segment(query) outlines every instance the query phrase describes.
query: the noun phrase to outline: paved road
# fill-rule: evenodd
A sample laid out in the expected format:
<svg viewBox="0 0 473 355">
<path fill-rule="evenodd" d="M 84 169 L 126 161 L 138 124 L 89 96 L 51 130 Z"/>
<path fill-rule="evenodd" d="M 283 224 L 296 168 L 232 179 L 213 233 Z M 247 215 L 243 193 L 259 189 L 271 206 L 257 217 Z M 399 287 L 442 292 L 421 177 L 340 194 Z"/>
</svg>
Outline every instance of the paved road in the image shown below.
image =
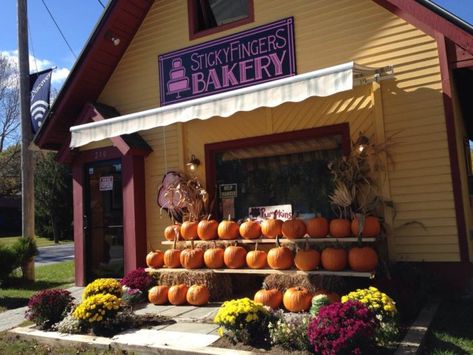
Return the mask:
<svg viewBox="0 0 473 355">
<path fill-rule="evenodd" d="M 39 254 L 35 258 L 35 264 L 36 266 L 52 264 L 55 263 L 68 260 L 73 260 L 74 256 L 74 243 L 68 243 L 66 244 L 61 244 L 47 247 L 43 247 L 39 248 Z"/>
</svg>

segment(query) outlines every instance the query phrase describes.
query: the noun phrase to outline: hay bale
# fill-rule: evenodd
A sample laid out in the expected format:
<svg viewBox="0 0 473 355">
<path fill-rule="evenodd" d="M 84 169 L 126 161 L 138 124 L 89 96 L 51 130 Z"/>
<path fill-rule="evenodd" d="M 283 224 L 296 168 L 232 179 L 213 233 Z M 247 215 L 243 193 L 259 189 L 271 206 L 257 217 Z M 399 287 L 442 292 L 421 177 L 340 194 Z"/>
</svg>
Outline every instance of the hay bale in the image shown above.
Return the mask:
<svg viewBox="0 0 473 355">
<path fill-rule="evenodd" d="M 268 288 L 275 288 L 282 292 L 291 287 L 296 287 L 298 286 L 307 288 L 310 292 L 314 293 L 322 289 L 331 291 L 342 295 L 346 294 L 346 290 L 350 288 L 347 278 L 336 276 L 314 275 L 297 275 L 275 274 L 267 276 L 264 280 L 263 287 Z"/>
</svg>

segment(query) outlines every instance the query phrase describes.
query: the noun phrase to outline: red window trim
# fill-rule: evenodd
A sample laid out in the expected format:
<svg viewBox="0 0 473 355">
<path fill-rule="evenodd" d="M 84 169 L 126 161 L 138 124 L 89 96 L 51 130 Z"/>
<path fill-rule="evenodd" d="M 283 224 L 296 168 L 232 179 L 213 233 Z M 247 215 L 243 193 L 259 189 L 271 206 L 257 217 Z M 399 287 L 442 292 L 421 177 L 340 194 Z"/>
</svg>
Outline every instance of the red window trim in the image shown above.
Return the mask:
<svg viewBox="0 0 473 355">
<path fill-rule="evenodd" d="M 187 0 L 188 6 L 188 13 L 189 35 L 189 39 L 192 40 L 220 32 L 246 24 L 254 22 L 254 4 L 253 0 L 248 0 L 248 17 L 243 19 L 232 22 L 209 29 L 201 31 L 196 32 L 196 25 L 195 21 L 196 17 L 196 13 L 195 2 L 192 0 Z"/>
</svg>

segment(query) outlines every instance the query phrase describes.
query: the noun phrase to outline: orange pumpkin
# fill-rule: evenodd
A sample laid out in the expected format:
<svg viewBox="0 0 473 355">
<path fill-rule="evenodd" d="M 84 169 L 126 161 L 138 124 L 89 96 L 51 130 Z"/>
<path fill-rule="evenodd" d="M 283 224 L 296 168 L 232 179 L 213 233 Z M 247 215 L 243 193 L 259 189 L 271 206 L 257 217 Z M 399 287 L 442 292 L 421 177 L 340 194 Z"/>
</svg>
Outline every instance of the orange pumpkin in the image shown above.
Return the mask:
<svg viewBox="0 0 473 355">
<path fill-rule="evenodd" d="M 266 267 L 267 265 L 267 254 L 266 252 L 262 250 L 258 250 L 258 243 L 255 244 L 255 249 L 247 253 L 246 258 L 246 263 L 250 268 L 255 269 L 262 269 Z"/>
<path fill-rule="evenodd" d="M 206 250 L 204 254 L 204 262 L 207 268 L 216 269 L 222 268 L 224 265 L 224 250 L 221 248 L 215 246 L 217 245 L 214 245 L 214 247 Z"/>
<path fill-rule="evenodd" d="M 231 220 L 231 216 L 229 214 L 228 219 L 229 220 L 224 220 L 219 223 L 218 228 L 218 234 L 219 238 L 226 240 L 233 240 L 238 238 L 239 236 L 239 227 L 237 223 Z"/>
<path fill-rule="evenodd" d="M 196 239 L 198 235 L 197 232 L 198 222 L 194 221 L 185 221 L 181 226 L 181 227 L 180 231 L 183 238 L 187 240 L 191 240 Z"/>
<path fill-rule="evenodd" d="M 351 269 L 355 271 L 362 272 L 370 272 L 375 270 L 377 266 L 378 262 L 378 256 L 375 250 L 371 247 L 365 246 L 367 247 L 353 247 L 349 250 L 348 255 L 348 263 Z"/>
<path fill-rule="evenodd" d="M 254 302 L 264 304 L 262 305 L 268 306 L 273 309 L 278 309 L 281 305 L 283 296 L 281 292 L 276 289 L 271 289 L 267 290 L 263 289 L 258 291 L 257 291 L 254 297 Z"/>
<path fill-rule="evenodd" d="M 188 289 L 187 285 L 183 284 L 178 284 L 180 285 L 175 285 L 170 287 L 168 293 L 168 299 L 171 304 L 176 305 L 181 305 L 186 303 L 186 298 Z"/>
<path fill-rule="evenodd" d="M 347 253 L 346 249 L 329 247 L 324 249 L 321 254 L 321 262 L 324 269 L 332 271 L 341 271 L 345 269 L 347 265 L 348 261 Z"/>
<path fill-rule="evenodd" d="M 330 302 L 330 303 L 334 303 L 341 302 L 341 297 L 337 293 L 333 292 L 323 289 L 318 289 L 314 294 L 314 296 L 323 294 L 324 296 L 325 294 Z"/>
<path fill-rule="evenodd" d="M 180 225 L 176 224 L 172 225 L 170 225 L 166 227 L 164 231 L 164 235 L 165 239 L 169 241 L 172 241 L 176 238 L 176 234 L 179 241 L 180 240 L 182 239 L 182 236 L 180 232 Z"/>
<path fill-rule="evenodd" d="M 281 235 L 282 231 L 282 229 L 283 221 L 274 218 L 270 218 L 270 219 L 263 220 L 261 223 L 261 232 L 264 237 L 273 239 Z"/>
<path fill-rule="evenodd" d="M 341 238 L 346 237 L 351 235 L 351 223 L 349 220 L 343 219 L 334 219 L 330 221 L 329 229 L 330 231 L 330 235 L 335 238 Z"/>
<path fill-rule="evenodd" d="M 174 246 L 173 249 L 169 249 L 165 251 L 164 256 L 164 265 L 169 268 L 177 268 L 181 267 L 180 257 L 181 251 Z"/>
<path fill-rule="evenodd" d="M 187 269 L 195 269 L 202 268 L 204 264 L 204 256 L 203 258 L 204 253 L 202 249 L 196 248 L 195 250 L 193 243 L 192 241 L 191 248 L 185 249 L 180 253 L 180 262 L 183 267 Z"/>
<path fill-rule="evenodd" d="M 164 262 L 164 254 L 163 252 L 159 250 L 155 250 L 148 253 L 146 257 L 146 263 L 149 267 L 154 268 L 160 268 L 163 266 Z"/>
<path fill-rule="evenodd" d="M 305 235 L 306 231 L 306 225 L 303 220 L 295 218 L 293 218 L 283 222 L 281 231 L 284 237 L 288 238 L 289 239 L 296 239 L 301 238 Z"/>
<path fill-rule="evenodd" d="M 233 269 L 243 268 L 245 266 L 246 256 L 247 252 L 246 249 L 240 246 L 230 246 L 225 249 L 224 254 L 224 262 L 227 267 Z"/>
<path fill-rule="evenodd" d="M 301 312 L 308 311 L 310 308 L 312 299 L 312 295 L 306 288 L 302 287 L 292 287 L 287 289 L 283 297 L 283 302 L 284 306 L 288 311 L 295 312 Z"/>
<path fill-rule="evenodd" d="M 197 230 L 198 237 L 203 240 L 209 240 L 216 239 L 218 236 L 217 232 L 218 226 L 218 222 L 215 220 L 210 220 L 210 214 L 207 220 L 201 220 L 198 225 Z"/>
<path fill-rule="evenodd" d="M 256 221 L 252 220 L 247 220 L 247 221 L 241 224 L 239 228 L 239 232 L 243 239 L 256 239 L 260 237 L 261 235 L 261 228 L 260 224 Z"/>
<path fill-rule="evenodd" d="M 361 232 L 361 237 L 376 237 L 380 234 L 381 230 L 381 225 L 378 218 L 374 216 L 365 216 L 364 219 L 363 228 Z M 351 231 L 354 236 L 360 236 L 360 225 L 361 219 L 355 217 L 351 223 Z"/>
<path fill-rule="evenodd" d="M 294 259 L 292 251 L 288 248 L 284 246 L 280 246 L 279 239 L 277 236 L 276 241 L 276 247 L 270 249 L 267 255 L 267 262 L 269 266 L 273 269 L 279 270 L 283 270 L 291 268 L 293 264 Z"/>
<path fill-rule="evenodd" d="M 197 306 L 201 306 L 207 304 L 209 300 L 210 294 L 208 289 L 207 286 L 203 285 L 192 285 L 188 290 L 186 295 L 186 299 L 189 304 Z"/>
<path fill-rule="evenodd" d="M 310 237 L 315 238 L 323 238 L 327 236 L 329 232 L 329 223 L 327 219 L 323 217 L 319 216 L 315 217 L 306 221 L 307 233 Z"/>
<path fill-rule="evenodd" d="M 158 305 L 166 304 L 168 301 L 168 293 L 169 289 L 168 286 L 164 285 L 159 285 L 161 286 L 155 286 L 151 288 L 148 292 L 148 298 L 149 302 Z"/>
<path fill-rule="evenodd" d="M 316 250 L 310 249 L 307 241 L 306 240 L 305 249 L 299 249 L 296 253 L 294 260 L 294 263 L 297 269 L 304 271 L 308 271 L 315 270 L 319 266 L 320 262 L 320 253 Z"/>
</svg>

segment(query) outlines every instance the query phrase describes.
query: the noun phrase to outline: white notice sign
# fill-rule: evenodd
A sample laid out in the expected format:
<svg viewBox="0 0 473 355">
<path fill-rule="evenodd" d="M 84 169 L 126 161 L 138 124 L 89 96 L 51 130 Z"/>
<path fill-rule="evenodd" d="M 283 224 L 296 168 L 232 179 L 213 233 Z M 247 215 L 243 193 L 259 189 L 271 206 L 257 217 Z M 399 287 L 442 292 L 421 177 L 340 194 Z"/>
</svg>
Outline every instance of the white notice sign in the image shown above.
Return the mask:
<svg viewBox="0 0 473 355">
<path fill-rule="evenodd" d="M 102 176 L 104 177 L 100 177 L 99 186 L 99 190 L 102 191 L 109 191 L 113 190 L 113 176 Z"/>
<path fill-rule="evenodd" d="M 284 205 L 263 206 L 253 207 L 249 207 L 249 215 L 257 219 L 258 220 L 262 220 L 270 218 L 274 218 L 279 219 L 284 221 L 290 219 L 292 216 L 292 204 L 286 204 Z"/>
</svg>

